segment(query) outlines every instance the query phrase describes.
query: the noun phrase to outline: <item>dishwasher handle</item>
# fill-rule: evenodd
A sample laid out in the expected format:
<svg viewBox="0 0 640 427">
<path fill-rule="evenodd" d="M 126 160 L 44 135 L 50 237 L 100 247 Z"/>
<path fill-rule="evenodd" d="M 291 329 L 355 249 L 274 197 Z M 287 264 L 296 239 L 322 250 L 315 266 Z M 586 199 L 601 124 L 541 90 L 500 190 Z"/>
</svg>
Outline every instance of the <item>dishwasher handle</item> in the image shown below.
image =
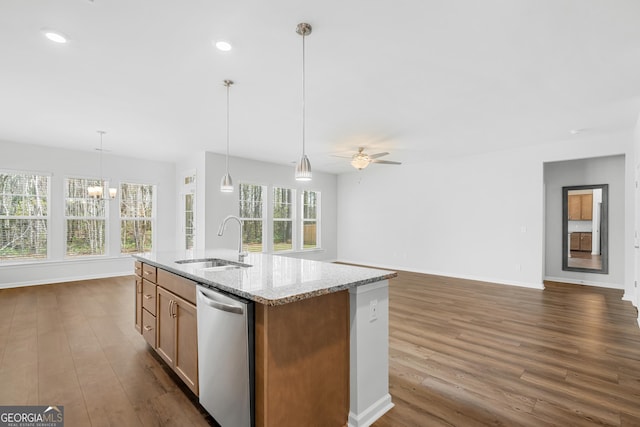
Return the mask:
<svg viewBox="0 0 640 427">
<path fill-rule="evenodd" d="M 201 291 L 198 291 L 203 299 L 203 302 L 209 306 L 216 309 L 227 312 L 239 314 L 243 314 L 243 308 L 240 306 L 236 306 L 228 304 L 223 303 L 215 300 Z"/>
</svg>

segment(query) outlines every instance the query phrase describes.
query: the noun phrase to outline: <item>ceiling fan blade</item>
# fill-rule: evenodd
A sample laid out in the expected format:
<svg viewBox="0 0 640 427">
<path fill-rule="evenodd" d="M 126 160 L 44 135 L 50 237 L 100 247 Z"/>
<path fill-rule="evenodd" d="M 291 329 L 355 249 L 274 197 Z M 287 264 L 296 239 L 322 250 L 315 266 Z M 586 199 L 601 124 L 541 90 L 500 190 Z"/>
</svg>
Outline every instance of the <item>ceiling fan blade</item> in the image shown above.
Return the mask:
<svg viewBox="0 0 640 427">
<path fill-rule="evenodd" d="M 351 156 L 334 155 L 330 155 L 330 157 L 345 158 L 351 159 L 353 157 Z"/>
<path fill-rule="evenodd" d="M 388 152 L 381 152 L 383 153 L 372 154 L 374 155 L 369 155 L 370 160 L 371 159 L 374 159 L 385 156 L 389 154 Z"/>
<path fill-rule="evenodd" d="M 371 163 L 385 164 L 400 165 L 403 163 L 395 161 L 377 160 L 372 160 Z"/>
</svg>

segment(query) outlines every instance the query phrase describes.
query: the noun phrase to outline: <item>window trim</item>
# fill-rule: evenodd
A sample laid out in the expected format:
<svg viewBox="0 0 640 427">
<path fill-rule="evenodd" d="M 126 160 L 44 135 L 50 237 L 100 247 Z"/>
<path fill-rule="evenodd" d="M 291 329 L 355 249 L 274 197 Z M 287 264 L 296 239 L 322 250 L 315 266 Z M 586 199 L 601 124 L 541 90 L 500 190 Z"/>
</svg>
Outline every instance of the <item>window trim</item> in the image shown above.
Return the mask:
<svg viewBox="0 0 640 427">
<path fill-rule="evenodd" d="M 269 253 L 278 254 L 297 252 L 297 226 L 296 222 L 297 214 L 297 189 L 285 186 L 271 185 L 270 197 L 271 195 L 270 207 L 271 219 L 270 217 L 271 228 L 270 233 L 271 237 L 270 241 L 271 245 L 271 249 Z M 274 218 L 274 212 L 275 206 L 274 193 L 276 189 L 282 189 L 291 191 L 291 204 L 290 202 L 291 209 L 289 218 Z M 275 221 L 282 222 L 290 222 L 292 235 L 291 238 L 291 249 L 275 251 Z"/>
<path fill-rule="evenodd" d="M 197 171 L 195 170 L 186 170 L 181 173 L 180 186 L 180 201 L 179 216 L 181 235 L 181 240 L 180 247 L 189 253 L 193 253 L 198 247 L 197 231 L 198 227 L 197 220 L 197 188 L 198 180 Z M 186 210 L 185 205 L 187 196 L 193 196 L 192 203 L 192 215 L 193 219 L 192 228 L 192 248 L 187 250 L 186 246 L 187 231 L 186 222 Z M 189 183 L 185 182 L 188 178 L 192 178 Z"/>
<path fill-rule="evenodd" d="M 270 183 L 266 184 L 247 181 L 241 181 L 238 187 L 238 195 L 236 199 L 238 214 L 240 209 L 240 186 L 245 185 L 261 186 L 266 193 L 263 193 L 262 221 L 262 253 L 274 254 L 275 255 L 282 254 L 283 255 L 295 253 L 323 251 L 321 235 L 322 221 L 321 215 L 322 205 L 322 192 L 318 190 L 304 188 L 299 186 L 281 185 Z M 273 212 L 274 208 L 274 188 L 281 188 L 293 191 L 292 198 L 295 202 L 291 204 L 292 238 L 292 248 L 288 250 L 274 251 L 274 223 L 277 221 L 289 221 L 285 219 L 274 218 Z M 304 202 L 303 197 L 305 191 L 316 193 L 317 199 L 316 218 L 306 220 L 314 220 L 317 226 L 316 231 L 316 246 L 309 248 L 304 248 L 304 224 L 305 218 L 301 217 L 304 213 Z M 250 218 L 246 218 L 238 216 L 243 221 L 256 219 Z"/>
<path fill-rule="evenodd" d="M 133 180 L 129 180 L 121 179 L 118 185 L 118 215 L 119 233 L 118 244 L 119 248 L 118 251 L 120 256 L 130 256 L 133 252 L 122 252 L 122 222 L 126 220 L 150 220 L 152 228 L 151 233 L 151 238 L 152 240 L 150 253 L 155 254 L 157 245 L 155 243 L 157 239 L 157 183 L 146 183 Z M 153 190 L 152 198 L 151 217 L 123 217 L 121 213 L 122 193 L 122 184 L 147 186 L 151 186 Z"/>
<path fill-rule="evenodd" d="M 300 218 L 298 222 L 300 227 L 299 250 L 303 252 L 317 251 L 322 249 L 321 232 L 322 225 L 321 224 L 321 212 L 322 200 L 321 191 L 309 189 L 303 189 L 300 193 Z M 309 221 L 315 221 L 316 225 L 316 245 L 311 248 L 304 248 L 304 223 Z M 312 192 L 316 194 L 316 217 L 312 219 L 304 217 L 304 192 Z"/>
<path fill-rule="evenodd" d="M 81 179 L 98 181 L 102 178 L 77 175 L 64 175 L 62 186 L 63 184 L 62 194 L 63 202 L 62 206 L 63 234 L 62 242 L 63 246 L 63 258 L 69 261 L 82 260 L 100 258 L 106 258 L 110 256 L 110 229 L 109 204 L 111 199 L 104 199 L 104 217 L 81 217 L 75 216 L 69 217 L 66 213 L 67 193 L 67 179 Z M 105 230 L 104 253 L 92 255 L 91 254 L 79 255 L 69 255 L 67 251 L 68 250 L 67 243 L 68 221 L 75 219 L 103 220 L 105 223 Z M 107 180 L 103 180 L 108 188 L 109 183 Z M 90 197 L 85 198 L 90 200 Z"/>
<path fill-rule="evenodd" d="M 46 215 L 29 216 L 15 215 L 0 215 L 0 219 L 13 219 L 42 220 L 46 221 L 46 253 L 44 257 L 24 257 L 13 259 L 4 259 L 0 258 L 0 265 L 6 265 L 32 263 L 46 262 L 51 260 L 52 247 L 51 230 L 51 210 L 52 200 L 51 196 L 52 190 L 53 173 L 44 171 L 26 170 L 7 169 L 1 168 L 0 174 L 13 175 L 36 175 L 46 177 L 47 181 L 47 192 L 46 196 L 47 204 Z"/>
<path fill-rule="evenodd" d="M 269 224 L 268 217 L 269 219 L 269 211 L 268 207 L 270 203 L 271 196 L 269 191 L 270 185 L 244 181 L 239 183 L 238 188 L 237 206 L 238 217 L 243 223 L 246 221 L 252 221 L 261 220 L 262 224 L 262 239 L 261 243 L 262 249 L 259 253 L 273 253 L 271 246 L 272 242 L 265 237 L 271 235 L 271 230 L 268 228 Z M 262 201 L 261 218 L 249 218 L 240 216 L 240 203 L 241 191 L 240 189 L 242 185 L 247 185 L 258 186 L 262 188 Z M 243 251 L 245 244 L 243 240 Z"/>
</svg>

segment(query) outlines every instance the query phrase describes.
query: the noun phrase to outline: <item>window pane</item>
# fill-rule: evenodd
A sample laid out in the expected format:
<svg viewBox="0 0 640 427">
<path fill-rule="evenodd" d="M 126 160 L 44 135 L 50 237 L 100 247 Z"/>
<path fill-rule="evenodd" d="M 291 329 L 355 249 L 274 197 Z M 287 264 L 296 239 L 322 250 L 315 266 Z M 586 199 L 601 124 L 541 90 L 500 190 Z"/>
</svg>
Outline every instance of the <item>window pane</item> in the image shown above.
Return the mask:
<svg viewBox="0 0 640 427">
<path fill-rule="evenodd" d="M 242 218 L 262 218 L 262 209 L 263 205 L 262 194 L 262 186 L 246 184 L 239 185 L 240 199 L 239 216 Z"/>
<path fill-rule="evenodd" d="M 291 218 L 292 214 L 292 189 L 277 188 L 273 188 L 273 193 L 274 198 L 273 205 L 273 218 Z"/>
<path fill-rule="evenodd" d="M 105 200 L 92 198 L 88 195 L 88 186 L 98 186 L 101 184 L 100 180 L 72 178 L 66 180 L 65 197 L 65 215 L 69 217 L 78 217 L 105 218 Z"/>
<path fill-rule="evenodd" d="M 262 220 L 243 220 L 243 250 L 250 252 L 262 252 Z"/>
<path fill-rule="evenodd" d="M 153 185 L 133 184 L 123 183 L 121 185 L 120 202 L 120 212 L 121 218 L 152 218 Z"/>
<path fill-rule="evenodd" d="M 67 246 L 66 255 L 71 256 L 102 255 L 105 253 L 105 242 L 106 220 L 75 219 L 73 220 L 67 220 L 67 238 L 66 240 Z"/>
<path fill-rule="evenodd" d="M 152 248 L 152 220 L 123 220 L 121 223 L 121 253 L 128 253 L 149 252 Z"/>
<path fill-rule="evenodd" d="M 15 260 L 35 258 L 46 258 L 47 254 L 47 220 L 41 219 L 0 219 L 0 259 L 5 260 Z"/>
<path fill-rule="evenodd" d="M 305 219 L 317 219 L 317 196 L 316 192 L 310 191 L 305 191 L 303 194 L 303 214 Z"/>
<path fill-rule="evenodd" d="M 317 225 L 315 221 L 303 221 L 303 248 L 307 249 L 309 248 L 313 248 L 317 247 Z"/>
<path fill-rule="evenodd" d="M 41 216 L 48 216 L 48 211 L 47 201 L 49 177 L 44 175 L 0 173 L 0 216 L 24 216 L 28 217 Z"/>
<path fill-rule="evenodd" d="M 276 251 L 293 250 L 292 239 L 292 221 L 274 221 L 274 231 L 273 250 Z"/>
</svg>

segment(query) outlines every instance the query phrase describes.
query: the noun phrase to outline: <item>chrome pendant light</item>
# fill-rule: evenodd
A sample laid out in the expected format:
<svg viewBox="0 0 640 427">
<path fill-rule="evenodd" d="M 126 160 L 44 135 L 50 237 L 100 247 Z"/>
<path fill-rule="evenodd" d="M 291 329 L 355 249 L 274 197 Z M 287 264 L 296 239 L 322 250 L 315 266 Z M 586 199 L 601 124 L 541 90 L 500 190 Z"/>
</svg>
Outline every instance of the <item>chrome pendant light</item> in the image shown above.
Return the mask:
<svg viewBox="0 0 640 427">
<path fill-rule="evenodd" d="M 310 162 L 306 154 L 305 139 L 305 62 L 305 37 L 313 32 L 310 24 L 306 23 L 297 24 L 296 33 L 302 36 L 302 156 L 296 167 L 295 179 L 299 181 L 310 181 L 312 178 L 312 172 Z"/>
<path fill-rule="evenodd" d="M 226 174 L 222 177 L 220 185 L 220 192 L 230 193 L 234 191 L 232 179 L 229 173 L 229 91 L 230 87 L 234 82 L 230 80 L 224 80 L 224 84 L 227 89 L 227 115 L 226 119 L 227 125 L 226 148 Z"/>
<path fill-rule="evenodd" d="M 116 188 L 107 188 L 106 183 L 103 177 L 103 158 L 102 160 L 103 152 L 103 136 L 107 131 L 98 130 L 97 133 L 100 134 L 100 148 L 95 150 L 100 151 L 100 186 L 91 186 L 87 187 L 88 194 L 91 198 L 108 200 L 111 199 L 115 199 L 117 192 Z M 105 197 L 105 194 L 108 190 L 109 198 Z"/>
</svg>

